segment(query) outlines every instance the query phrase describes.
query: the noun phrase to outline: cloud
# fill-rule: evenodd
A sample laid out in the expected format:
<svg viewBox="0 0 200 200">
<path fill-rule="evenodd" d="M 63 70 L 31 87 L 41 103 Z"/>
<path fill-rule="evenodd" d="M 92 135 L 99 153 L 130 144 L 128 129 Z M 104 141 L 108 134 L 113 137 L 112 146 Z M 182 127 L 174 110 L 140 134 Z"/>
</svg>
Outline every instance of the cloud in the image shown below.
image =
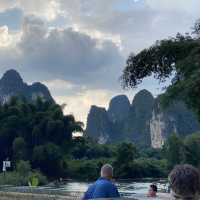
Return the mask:
<svg viewBox="0 0 200 200">
<path fill-rule="evenodd" d="M 66 107 L 64 111 L 67 114 L 74 114 L 74 115 L 76 118 L 76 120 L 83 121 L 85 124 L 86 125 L 87 116 L 90 109 L 91 105 L 96 105 L 104 107 L 108 107 L 108 104 L 111 98 L 114 94 L 114 93 L 108 90 L 89 90 L 85 89 L 73 95 L 69 96 L 56 96 L 55 99 L 59 104 L 67 103 Z"/>
<path fill-rule="evenodd" d="M 200 0 L 194 0 L 187 1 L 181 0 L 125 0 L 52 0 L 0 0 L 0 71 L 3 72 L 9 68 L 16 68 L 27 81 L 43 81 L 50 89 L 56 99 L 60 102 L 68 102 L 69 106 L 67 111 L 77 114 L 81 113 L 80 118 L 84 120 L 91 104 L 106 105 L 112 94 L 116 94 L 121 92 L 118 79 L 125 64 L 125 60 L 130 52 L 137 52 L 153 44 L 157 39 L 161 39 L 174 35 L 178 32 L 185 32 L 190 31 L 190 28 L 199 15 Z M 159 86 L 150 79 L 142 84 L 138 90 L 142 88 L 146 88 L 151 90 L 155 95 L 161 91 L 154 88 Z M 128 93 L 133 96 L 133 90 Z"/>
<path fill-rule="evenodd" d="M 125 91 L 119 90 L 118 92 L 114 90 L 100 89 L 87 89 L 89 88 L 83 86 L 81 87 L 62 80 L 55 80 L 48 82 L 42 82 L 47 85 L 51 91 L 53 96 L 57 103 L 61 104 L 66 103 L 66 107 L 64 111 L 67 114 L 73 114 L 76 118 L 76 119 L 85 123 L 86 126 L 87 116 L 91 106 L 91 105 L 95 105 L 106 108 L 107 109 L 109 105 L 110 100 L 115 96 L 121 94 L 126 94 L 129 99 L 131 103 L 136 93 L 140 91 L 142 89 L 146 89 L 152 92 L 152 93 L 155 97 L 162 92 L 161 88 L 157 88 L 157 84 L 155 80 L 150 79 L 146 79 L 140 88 L 130 91 Z M 166 83 L 161 85 L 163 86 L 163 87 L 170 83 Z"/>
<path fill-rule="evenodd" d="M 15 45 L 10 43 L 4 47 L 0 47 L 0 60 L 1 72 L 3 72 L 9 68 L 17 68 L 27 82 L 36 81 L 41 81 L 48 86 L 53 96 L 57 101 L 59 103 L 67 103 L 66 113 L 74 113 L 77 119 L 85 122 L 90 108 L 91 104 L 106 106 L 111 98 L 111 93 L 113 94 L 120 86 L 117 79 L 119 78 L 123 61 L 120 50 L 115 41 L 103 37 L 97 33 L 93 35 L 69 28 L 49 28 L 47 23 L 35 16 L 29 16 L 24 18 L 22 29 Z M 2 34 L 0 38 L 4 38 L 4 44 L 8 43 L 8 38 L 14 35 L 9 32 L 8 27 L 2 27 Z"/>
<path fill-rule="evenodd" d="M 50 21 L 56 19 L 57 16 L 61 14 L 59 1 L 49 0 L 36 0 L 32 1 L 22 0 L 17 0 L 18 4 L 19 7 L 23 9 L 25 14 L 33 14 L 43 18 Z"/>
<path fill-rule="evenodd" d="M 31 1 L 23 0 L 1 0 L 0 3 L 0 12 L 4 12 L 10 9 L 14 9 L 15 8 L 21 9 L 24 13 L 25 15 L 29 15 L 31 14 L 36 15 L 45 19 L 49 21 L 54 20 L 58 17 L 56 16 L 62 15 L 62 13 L 60 9 L 60 6 L 59 1 L 53 0 L 29 0 Z"/>
<path fill-rule="evenodd" d="M 33 14 L 47 20 L 51 24 L 72 27 L 78 27 L 79 31 L 93 36 L 95 32 L 103 38 L 117 38 L 123 48 L 123 55 L 127 56 L 131 51 L 136 52 L 152 44 L 155 40 L 164 38 L 175 34 L 179 31 L 182 32 L 189 31 L 196 18 L 199 18 L 199 11 L 200 1 L 198 0 L 185 1 L 181 0 L 173 1 L 175 0 L 136 0 L 138 1 L 130 0 L 83 0 L 33 0 L 28 1 L 26 0 L 1 0 L 0 5 L 0 10 L 6 11 L 4 10 L 11 8 L 16 8 L 21 9 L 24 13 L 24 15 Z"/>
<path fill-rule="evenodd" d="M 7 26 L 4 26 L 0 27 L 0 47 L 4 47 L 9 46 L 11 42 L 11 38 L 8 32 L 8 27 Z"/>
<path fill-rule="evenodd" d="M 87 118 L 91 105 L 95 105 L 106 108 L 107 109 L 109 105 L 110 100 L 115 96 L 121 94 L 126 94 L 129 99 L 131 103 L 133 99 L 133 98 L 137 92 L 138 92 L 142 89 L 146 89 L 152 92 L 153 95 L 156 96 L 162 92 L 161 88 L 157 88 L 157 85 L 158 86 L 156 81 L 152 79 L 148 79 L 144 80 L 144 83 L 137 89 L 129 91 L 118 90 L 118 91 L 114 90 L 104 89 L 91 89 L 84 85 L 76 85 L 70 82 L 64 80 L 56 79 L 54 80 L 49 81 L 45 81 L 41 82 L 44 83 L 50 90 L 53 97 L 56 101 L 57 103 L 61 104 L 65 103 L 66 107 L 64 111 L 67 114 L 73 114 L 76 118 L 76 119 L 85 123 L 86 126 L 86 124 Z M 162 87 L 166 86 L 167 83 L 162 83 Z"/>
<path fill-rule="evenodd" d="M 0 3 L 0 12 L 3 12 L 8 9 L 15 7 L 16 3 L 15 0 L 1 0 Z"/>
<path fill-rule="evenodd" d="M 137 1 L 129 0 L 109 0 L 111 1 L 104 0 L 98 1 L 100 0 L 74 0 L 73 2 L 69 0 L 59 0 L 60 4 L 67 19 L 71 19 L 71 24 L 75 24 L 79 29 L 93 33 L 95 30 L 103 34 L 101 35 L 111 35 L 120 38 L 123 49 L 123 55 L 127 56 L 132 51 L 137 52 L 153 44 L 155 40 L 165 38 L 172 35 L 175 35 L 178 31 L 183 32 L 189 31 L 196 18 L 199 17 L 198 5 L 200 4 L 198 0 L 185 1 L 181 0 L 174 1 L 172 0 L 141 0 Z"/>
<path fill-rule="evenodd" d="M 54 96 L 57 96 L 68 95 L 68 96 L 75 93 L 82 88 L 83 90 L 84 86 L 80 87 L 79 85 L 76 85 L 68 81 L 63 80 L 59 79 L 55 79 L 55 80 L 42 81 L 42 83 L 46 85 Z"/>
<path fill-rule="evenodd" d="M 7 67 L 14 66 L 18 67 L 26 76 L 34 79 L 36 77 L 41 80 L 45 80 L 60 79 L 71 82 L 74 84 L 85 85 L 92 87 L 103 87 L 112 88 L 113 86 L 118 84 L 118 78 L 119 78 L 123 61 L 119 47 L 113 42 L 109 40 L 97 39 L 90 36 L 84 33 L 76 31 L 71 28 L 60 29 L 58 28 L 49 28 L 45 22 L 39 18 L 31 15 L 24 18 L 24 22 L 22 27 L 21 36 L 12 51 L 13 63 L 9 56 L 4 56 L 10 61 L 6 61 L 3 57 L 3 62 L 0 58 L 0 63 L 3 65 L 7 65 Z M 9 44 L 9 40 L 8 27 L 2 27 L 0 38 L 3 42 L 4 46 Z M 0 55 L 4 55 L 10 50 L 7 47 L 7 51 L 0 49 Z"/>
<path fill-rule="evenodd" d="M 191 1 L 183 0 L 175 0 L 177 1 L 171 0 L 161 0 L 163 1 L 157 0 L 145 0 L 145 2 L 149 5 L 151 9 L 158 10 L 173 12 L 181 12 L 187 15 L 187 14 L 194 15 L 199 14 L 200 1 L 198 0 L 189 0 Z"/>
<path fill-rule="evenodd" d="M 9 27 L 9 29 L 13 30 L 15 31 L 20 30 L 23 17 L 23 11 L 22 13 L 21 9 L 15 8 L 11 8 L 13 9 L 9 9 L 3 12 L 0 12 L 0 26 L 5 26 L 5 25 Z"/>
</svg>

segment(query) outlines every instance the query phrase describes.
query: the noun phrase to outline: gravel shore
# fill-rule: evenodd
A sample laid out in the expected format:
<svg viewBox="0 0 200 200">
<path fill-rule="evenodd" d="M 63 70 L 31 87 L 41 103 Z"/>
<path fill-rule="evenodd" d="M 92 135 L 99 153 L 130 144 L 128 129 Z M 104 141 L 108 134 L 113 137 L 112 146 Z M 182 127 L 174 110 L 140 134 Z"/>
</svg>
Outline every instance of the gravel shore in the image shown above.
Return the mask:
<svg viewBox="0 0 200 200">
<path fill-rule="evenodd" d="M 80 198 L 78 197 L 69 197 L 57 195 L 53 195 L 39 194 L 24 193 L 10 192 L 0 192 L 0 199 L 3 200 L 80 200 Z"/>
</svg>

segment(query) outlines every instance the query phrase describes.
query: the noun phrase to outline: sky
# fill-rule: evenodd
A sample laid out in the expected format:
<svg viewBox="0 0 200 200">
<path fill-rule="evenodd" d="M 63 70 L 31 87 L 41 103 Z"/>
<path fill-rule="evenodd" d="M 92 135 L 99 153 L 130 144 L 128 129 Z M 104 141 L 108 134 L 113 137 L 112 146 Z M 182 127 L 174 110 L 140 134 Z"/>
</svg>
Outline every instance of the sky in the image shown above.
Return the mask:
<svg viewBox="0 0 200 200">
<path fill-rule="evenodd" d="M 60 104 L 64 103 L 67 105 L 65 109 L 66 114 L 74 114 L 77 120 L 85 122 L 91 105 L 103 106 L 107 108 L 110 100 L 114 96 L 121 94 L 126 94 L 131 102 L 136 92 L 142 89 L 148 89 L 155 96 L 161 92 L 163 86 L 151 78 L 146 79 L 137 89 L 123 90 L 119 81 L 121 75 L 127 58 L 130 53 L 137 53 L 153 44 L 157 40 L 175 36 L 177 32 L 191 32 L 191 28 L 194 23 L 200 16 L 199 12 L 200 0 L 86 0 L 0 0 L 0 76 L 8 69 L 15 69 L 19 71 L 25 81 L 30 83 L 39 81 L 46 84 L 55 100 Z"/>
</svg>

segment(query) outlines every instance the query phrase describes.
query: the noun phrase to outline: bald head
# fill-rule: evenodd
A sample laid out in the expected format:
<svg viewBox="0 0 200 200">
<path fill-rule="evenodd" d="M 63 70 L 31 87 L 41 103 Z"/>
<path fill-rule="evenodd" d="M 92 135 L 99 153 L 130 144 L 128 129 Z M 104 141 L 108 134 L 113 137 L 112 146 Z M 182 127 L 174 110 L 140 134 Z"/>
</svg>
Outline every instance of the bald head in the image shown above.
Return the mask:
<svg viewBox="0 0 200 200">
<path fill-rule="evenodd" d="M 111 179 L 113 176 L 113 168 L 110 164 L 106 164 L 102 166 L 101 171 L 101 177 L 107 178 Z"/>
</svg>

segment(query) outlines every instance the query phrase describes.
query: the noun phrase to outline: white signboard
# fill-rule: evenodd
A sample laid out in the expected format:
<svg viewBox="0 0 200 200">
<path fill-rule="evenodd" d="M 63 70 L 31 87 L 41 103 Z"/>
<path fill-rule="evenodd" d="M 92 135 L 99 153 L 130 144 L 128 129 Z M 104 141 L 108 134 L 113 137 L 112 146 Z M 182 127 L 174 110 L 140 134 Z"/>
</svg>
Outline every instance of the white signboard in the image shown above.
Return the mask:
<svg viewBox="0 0 200 200">
<path fill-rule="evenodd" d="M 11 167 L 11 162 L 9 161 L 3 161 L 3 166 L 5 166 L 7 168 Z"/>
<path fill-rule="evenodd" d="M 11 161 L 3 161 L 3 172 L 7 171 L 6 170 L 6 168 L 10 168 L 11 166 Z"/>
</svg>

